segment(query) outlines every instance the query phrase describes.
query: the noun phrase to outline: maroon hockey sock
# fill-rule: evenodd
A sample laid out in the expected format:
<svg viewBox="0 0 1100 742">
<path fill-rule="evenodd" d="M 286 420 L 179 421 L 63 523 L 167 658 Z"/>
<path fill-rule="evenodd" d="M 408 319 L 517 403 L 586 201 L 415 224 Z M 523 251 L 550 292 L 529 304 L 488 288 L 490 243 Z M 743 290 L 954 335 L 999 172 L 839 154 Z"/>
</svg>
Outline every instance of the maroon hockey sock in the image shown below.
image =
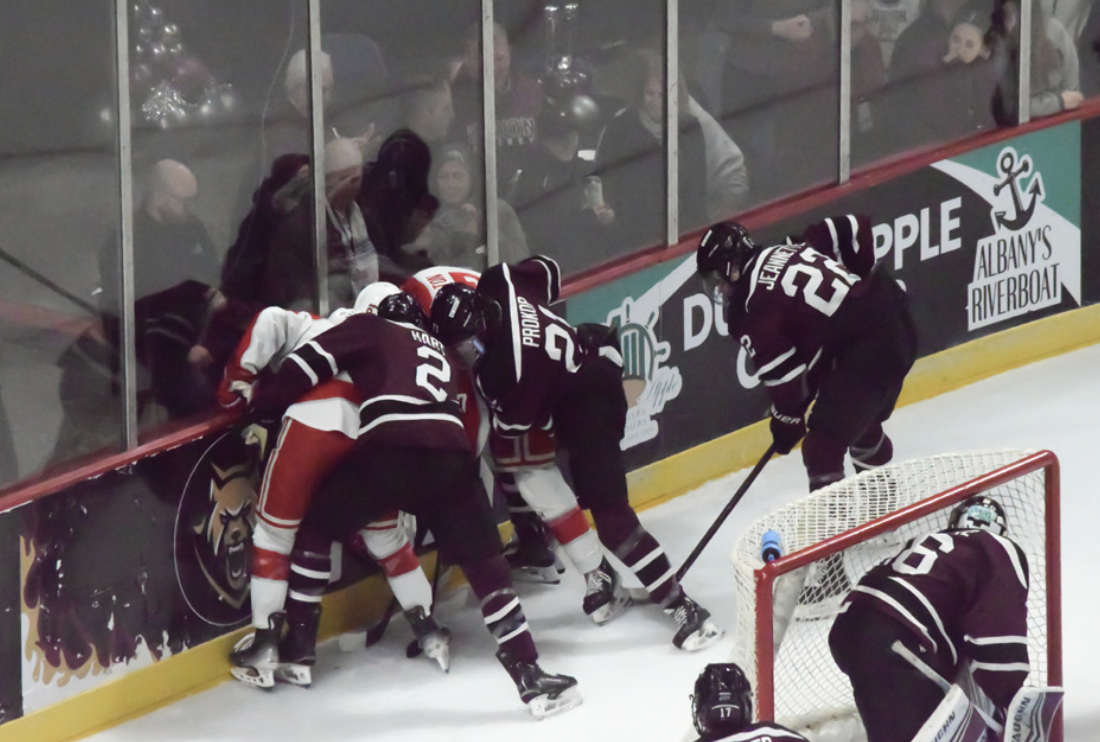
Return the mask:
<svg viewBox="0 0 1100 742">
<path fill-rule="evenodd" d="M 316 606 L 319 606 L 331 574 L 331 555 L 327 545 L 318 543 L 297 544 L 291 556 L 291 564 L 288 585 L 287 610 L 288 616 L 291 621 L 305 622 L 312 614 Z"/>
<path fill-rule="evenodd" d="M 802 455 L 809 478 L 809 488 L 811 492 L 818 490 L 844 478 L 844 457 L 847 445 L 818 431 L 811 429 L 807 435 L 802 447 Z"/>
<path fill-rule="evenodd" d="M 592 508 L 592 514 L 600 540 L 614 553 L 641 582 L 652 598 L 654 602 L 664 606 L 679 598 L 681 593 L 671 562 L 656 539 L 644 529 L 633 510 L 627 503 Z"/>
<path fill-rule="evenodd" d="M 519 599 L 512 587 L 508 562 L 502 554 L 487 559 L 460 565 L 474 593 L 480 601 L 480 607 L 487 627 L 496 639 L 500 649 L 508 651 L 523 662 L 537 662 L 538 653 Z"/>
<path fill-rule="evenodd" d="M 861 435 L 849 448 L 849 453 L 857 473 L 882 466 L 889 462 L 893 455 L 892 441 L 884 432 L 880 424 L 876 424 Z"/>
</svg>

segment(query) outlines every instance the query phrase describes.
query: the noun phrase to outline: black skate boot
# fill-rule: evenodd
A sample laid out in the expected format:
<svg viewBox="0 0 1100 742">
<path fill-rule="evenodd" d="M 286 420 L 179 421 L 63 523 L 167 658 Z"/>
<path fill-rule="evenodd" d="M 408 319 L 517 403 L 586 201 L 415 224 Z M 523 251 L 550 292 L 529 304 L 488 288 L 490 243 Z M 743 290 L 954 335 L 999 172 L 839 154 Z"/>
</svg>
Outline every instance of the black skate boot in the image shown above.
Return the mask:
<svg viewBox="0 0 1100 742">
<path fill-rule="evenodd" d="M 523 662 L 506 650 L 501 649 L 496 656 L 512 678 L 523 701 L 537 721 L 581 705 L 583 699 L 578 692 L 576 679 L 569 676 L 548 674 L 535 663 Z"/>
<path fill-rule="evenodd" d="M 540 540 L 532 542 L 526 539 L 519 539 L 514 536 L 505 544 L 504 552 L 512 571 L 513 580 L 519 581 L 555 585 L 560 584 L 565 567 L 553 550 Z"/>
<path fill-rule="evenodd" d="M 287 633 L 279 645 L 280 663 L 274 674 L 277 681 L 309 688 L 312 682 L 311 669 L 316 661 L 316 643 L 321 613 L 321 606 L 317 604 L 303 620 L 289 620 Z"/>
<path fill-rule="evenodd" d="M 686 651 L 697 651 L 708 648 L 722 638 L 724 632 L 710 620 L 710 613 L 684 594 L 663 611 L 674 618 L 678 628 L 673 640 L 675 646 Z"/>
<path fill-rule="evenodd" d="M 433 616 L 427 614 L 422 606 L 417 606 L 405 611 L 405 615 L 411 626 L 416 638 L 415 644 L 410 646 L 411 651 L 415 646 L 420 652 L 437 661 L 444 672 L 449 672 L 451 633 L 445 628 L 440 626 Z M 409 656 L 416 656 L 410 651 Z"/>
<path fill-rule="evenodd" d="M 281 612 L 272 614 L 268 619 L 268 629 L 257 629 L 254 633 L 244 637 L 236 644 L 230 655 L 231 673 L 234 678 L 248 685 L 261 688 L 271 688 L 274 684 L 274 674 L 279 665 L 279 640 L 286 614 Z"/>
<path fill-rule="evenodd" d="M 586 592 L 583 602 L 583 610 L 597 625 L 603 625 L 620 616 L 630 604 L 631 599 L 621 588 L 621 578 L 605 557 L 596 569 L 586 573 Z"/>
</svg>

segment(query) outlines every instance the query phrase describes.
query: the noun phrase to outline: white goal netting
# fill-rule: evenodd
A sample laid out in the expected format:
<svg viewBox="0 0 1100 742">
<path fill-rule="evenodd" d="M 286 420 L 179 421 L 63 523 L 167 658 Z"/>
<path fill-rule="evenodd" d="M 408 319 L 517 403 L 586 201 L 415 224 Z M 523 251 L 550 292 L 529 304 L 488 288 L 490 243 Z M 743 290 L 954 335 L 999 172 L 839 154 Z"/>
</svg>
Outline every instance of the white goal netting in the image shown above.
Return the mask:
<svg viewBox="0 0 1100 742">
<path fill-rule="evenodd" d="M 756 693 L 756 715 L 800 729 L 813 738 L 822 726 L 849 724 L 856 717 L 848 679 L 833 662 L 826 639 L 844 594 L 874 565 L 899 552 L 908 539 L 944 528 L 953 505 L 973 494 L 986 491 L 1005 507 L 1011 536 L 1027 554 L 1030 576 L 1028 641 L 1031 664 L 1030 685 L 1046 685 L 1052 677 L 1051 659 L 1058 665 L 1058 585 L 1048 585 L 1048 563 L 1057 566 L 1057 459 L 1049 452 L 992 450 L 948 454 L 896 463 L 843 480 L 773 512 L 753 523 L 736 543 L 733 553 L 737 615 L 731 659 L 744 668 Z M 761 556 L 762 538 L 772 530 L 782 539 L 784 558 L 765 566 Z"/>
</svg>

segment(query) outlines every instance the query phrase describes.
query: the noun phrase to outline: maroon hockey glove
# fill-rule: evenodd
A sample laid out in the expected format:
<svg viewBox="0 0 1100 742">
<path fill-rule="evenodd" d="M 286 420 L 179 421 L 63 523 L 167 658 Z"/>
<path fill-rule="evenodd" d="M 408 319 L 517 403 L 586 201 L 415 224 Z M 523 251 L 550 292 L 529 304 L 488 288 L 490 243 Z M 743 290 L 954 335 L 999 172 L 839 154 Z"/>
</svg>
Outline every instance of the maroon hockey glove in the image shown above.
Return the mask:
<svg viewBox="0 0 1100 742">
<path fill-rule="evenodd" d="M 784 455 L 790 452 L 794 447 L 806 434 L 806 426 L 802 415 L 789 415 L 781 413 L 772 405 L 770 412 L 770 429 L 773 439 L 776 453 Z"/>
</svg>

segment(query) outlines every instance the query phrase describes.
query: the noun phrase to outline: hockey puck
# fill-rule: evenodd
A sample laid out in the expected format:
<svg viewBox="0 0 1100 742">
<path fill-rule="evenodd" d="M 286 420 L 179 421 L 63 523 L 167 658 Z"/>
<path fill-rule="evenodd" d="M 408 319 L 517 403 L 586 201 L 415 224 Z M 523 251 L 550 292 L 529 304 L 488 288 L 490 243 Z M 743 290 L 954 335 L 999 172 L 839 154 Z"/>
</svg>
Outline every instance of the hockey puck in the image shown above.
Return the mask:
<svg viewBox="0 0 1100 742">
<path fill-rule="evenodd" d="M 406 652 L 406 656 L 411 659 L 418 657 L 423 653 L 417 641 L 413 640 L 407 645 Z"/>
</svg>

